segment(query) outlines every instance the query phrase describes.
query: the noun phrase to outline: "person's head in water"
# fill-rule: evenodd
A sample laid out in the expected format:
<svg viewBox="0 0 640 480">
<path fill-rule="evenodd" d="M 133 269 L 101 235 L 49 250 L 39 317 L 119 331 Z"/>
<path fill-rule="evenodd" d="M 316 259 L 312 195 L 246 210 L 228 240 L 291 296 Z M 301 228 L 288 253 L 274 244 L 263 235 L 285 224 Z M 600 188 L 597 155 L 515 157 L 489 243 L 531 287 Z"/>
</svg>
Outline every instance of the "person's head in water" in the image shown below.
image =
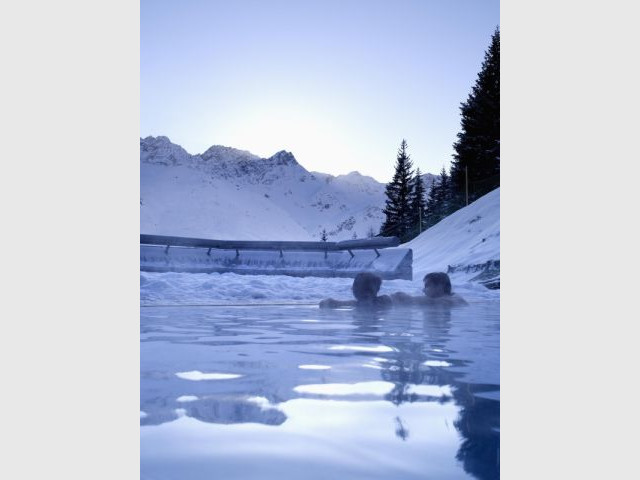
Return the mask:
<svg viewBox="0 0 640 480">
<path fill-rule="evenodd" d="M 452 289 L 449 277 L 445 272 L 434 272 L 426 275 L 423 280 L 424 284 L 424 288 L 423 291 L 427 297 L 434 298 L 445 296 L 452 295 Z"/>
<path fill-rule="evenodd" d="M 380 277 L 372 273 L 367 272 L 357 273 L 352 286 L 352 291 L 354 296 L 358 302 L 371 302 L 375 300 L 381 285 L 382 281 Z"/>
</svg>

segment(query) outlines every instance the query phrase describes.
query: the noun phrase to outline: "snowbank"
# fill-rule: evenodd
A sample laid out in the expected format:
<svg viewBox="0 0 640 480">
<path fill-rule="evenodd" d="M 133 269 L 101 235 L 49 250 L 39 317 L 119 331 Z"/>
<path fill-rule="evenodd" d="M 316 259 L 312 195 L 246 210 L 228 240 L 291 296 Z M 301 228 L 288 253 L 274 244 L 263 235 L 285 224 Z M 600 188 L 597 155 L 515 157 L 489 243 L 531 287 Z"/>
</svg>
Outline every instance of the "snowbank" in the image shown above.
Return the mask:
<svg viewBox="0 0 640 480">
<path fill-rule="evenodd" d="M 413 266 L 414 278 L 422 278 L 426 273 L 436 271 L 449 271 L 453 281 L 461 282 L 471 280 L 479 275 L 477 265 L 485 265 L 490 261 L 494 264 L 500 260 L 500 189 L 498 188 L 446 218 L 403 246 L 413 249 Z"/>
<path fill-rule="evenodd" d="M 241 275 L 230 273 L 195 274 L 191 273 L 160 273 L 140 272 L 140 297 L 142 305 L 229 304 L 303 303 L 316 303 L 325 298 L 352 299 L 351 287 L 353 280 L 349 278 L 337 278 Z M 492 291 L 479 284 L 462 280 L 459 284 L 454 282 L 454 290 L 470 301 L 499 298 L 499 291 Z M 382 283 L 381 294 L 388 294 L 398 291 L 403 291 L 412 295 L 422 295 L 422 276 L 414 276 L 414 280 L 387 280 Z"/>
</svg>

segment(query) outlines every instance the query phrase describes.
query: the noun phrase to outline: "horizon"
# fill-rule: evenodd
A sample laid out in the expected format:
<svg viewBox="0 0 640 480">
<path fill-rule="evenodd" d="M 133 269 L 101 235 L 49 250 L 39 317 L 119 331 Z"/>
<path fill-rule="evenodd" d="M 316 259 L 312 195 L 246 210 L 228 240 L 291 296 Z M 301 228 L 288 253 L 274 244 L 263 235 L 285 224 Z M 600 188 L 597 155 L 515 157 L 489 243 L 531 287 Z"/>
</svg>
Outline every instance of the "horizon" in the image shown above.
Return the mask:
<svg viewBox="0 0 640 480">
<path fill-rule="evenodd" d="M 499 2 L 494 0 L 448 2 L 408 0 L 394 4 L 378 1 L 364 3 L 328 1 L 321 4 L 300 3 L 283 0 L 264 3 L 248 0 L 233 3 L 192 1 L 181 3 L 141 0 L 141 70 L 140 137 L 165 136 L 194 156 L 213 145 L 227 146 L 267 158 L 282 150 L 291 152 L 305 169 L 339 176 L 354 171 L 386 184 L 391 178 L 400 141 L 405 138 L 414 167 L 436 175 L 451 163 L 454 142 L 460 129 L 460 104 L 466 100 L 475 82 L 492 35 L 499 26 Z"/>
</svg>

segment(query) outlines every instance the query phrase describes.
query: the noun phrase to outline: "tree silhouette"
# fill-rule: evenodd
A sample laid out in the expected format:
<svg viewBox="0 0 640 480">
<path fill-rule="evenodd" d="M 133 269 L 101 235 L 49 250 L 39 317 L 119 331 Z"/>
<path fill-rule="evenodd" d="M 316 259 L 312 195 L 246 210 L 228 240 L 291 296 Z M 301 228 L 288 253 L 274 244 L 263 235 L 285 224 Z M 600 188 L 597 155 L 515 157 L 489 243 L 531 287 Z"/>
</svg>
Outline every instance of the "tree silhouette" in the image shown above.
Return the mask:
<svg viewBox="0 0 640 480">
<path fill-rule="evenodd" d="M 496 28 L 477 79 L 467 100 L 461 104 L 461 130 L 457 135 L 458 139 L 454 145 L 455 152 L 451 168 L 451 190 L 455 209 L 465 205 L 465 189 L 468 176 L 468 197 L 469 203 L 500 186 L 500 31 Z"/>
</svg>

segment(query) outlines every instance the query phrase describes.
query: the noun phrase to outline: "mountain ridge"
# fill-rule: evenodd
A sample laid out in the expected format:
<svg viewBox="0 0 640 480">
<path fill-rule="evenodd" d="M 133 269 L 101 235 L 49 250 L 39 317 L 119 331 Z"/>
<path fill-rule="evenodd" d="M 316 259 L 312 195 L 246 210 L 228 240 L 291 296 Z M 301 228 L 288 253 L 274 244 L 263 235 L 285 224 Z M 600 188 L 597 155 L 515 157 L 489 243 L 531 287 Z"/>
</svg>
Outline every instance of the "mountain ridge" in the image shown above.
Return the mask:
<svg viewBox="0 0 640 480">
<path fill-rule="evenodd" d="M 341 240 L 377 234 L 384 218 L 385 185 L 356 171 L 336 176 L 319 172 L 309 172 L 299 163 L 291 152 L 280 150 L 270 157 L 262 158 L 247 151 L 215 144 L 200 154 L 192 155 L 165 136 L 140 138 L 141 184 L 141 231 L 148 233 L 193 236 L 207 236 L 211 238 L 316 240 L 320 238 L 322 230 L 326 230 L 330 240 Z M 434 175 L 426 174 L 422 178 L 433 181 Z"/>
</svg>

